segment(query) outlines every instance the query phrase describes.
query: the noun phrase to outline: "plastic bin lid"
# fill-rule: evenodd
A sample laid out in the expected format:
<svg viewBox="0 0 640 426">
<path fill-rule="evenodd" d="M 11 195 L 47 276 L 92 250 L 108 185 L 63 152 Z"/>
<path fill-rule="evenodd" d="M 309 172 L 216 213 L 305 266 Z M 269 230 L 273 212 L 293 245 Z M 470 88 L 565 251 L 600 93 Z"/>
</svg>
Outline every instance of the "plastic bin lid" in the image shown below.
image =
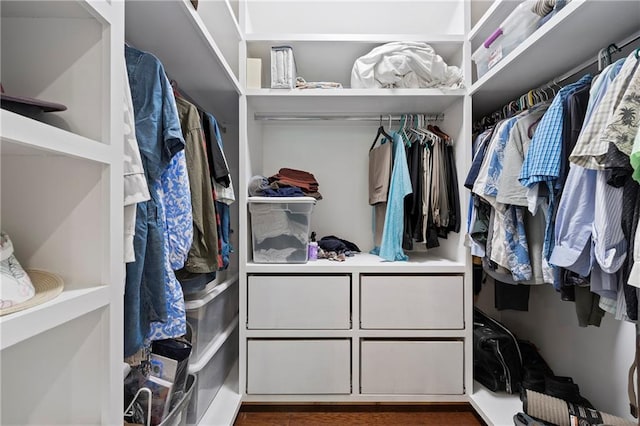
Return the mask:
<svg viewBox="0 0 640 426">
<path fill-rule="evenodd" d="M 276 204 L 283 203 L 311 203 L 316 204 L 317 200 L 315 198 L 306 196 L 300 197 L 262 197 L 255 196 L 251 197 L 248 197 L 248 203 L 272 203 Z"/>
</svg>

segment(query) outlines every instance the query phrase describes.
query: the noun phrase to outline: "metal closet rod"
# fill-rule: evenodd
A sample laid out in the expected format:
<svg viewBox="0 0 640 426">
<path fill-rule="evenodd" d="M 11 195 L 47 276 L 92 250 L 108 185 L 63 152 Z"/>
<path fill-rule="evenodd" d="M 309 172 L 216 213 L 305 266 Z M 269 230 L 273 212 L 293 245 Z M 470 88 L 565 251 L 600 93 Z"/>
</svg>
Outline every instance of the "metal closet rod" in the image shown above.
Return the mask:
<svg viewBox="0 0 640 426">
<path fill-rule="evenodd" d="M 427 121 L 442 121 L 444 118 L 444 114 L 432 114 L 410 113 L 394 115 L 393 114 L 373 115 L 321 115 L 291 114 L 275 114 L 277 115 L 254 113 L 254 119 L 260 121 L 360 121 L 373 122 L 398 121 L 402 120 L 403 116 L 412 115 L 423 115 Z"/>
</svg>

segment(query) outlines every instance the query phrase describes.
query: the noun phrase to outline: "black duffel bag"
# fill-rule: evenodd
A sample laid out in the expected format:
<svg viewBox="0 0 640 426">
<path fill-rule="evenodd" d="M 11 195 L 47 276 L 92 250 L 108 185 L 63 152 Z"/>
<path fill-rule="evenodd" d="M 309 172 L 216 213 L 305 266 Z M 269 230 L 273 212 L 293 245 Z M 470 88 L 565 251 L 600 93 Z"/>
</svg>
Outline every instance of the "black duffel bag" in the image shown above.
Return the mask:
<svg viewBox="0 0 640 426">
<path fill-rule="evenodd" d="M 503 391 L 511 394 L 519 392 L 523 371 L 523 361 L 517 338 L 503 325 L 474 307 L 473 356 L 474 379 L 493 392 L 499 392 Z"/>
</svg>

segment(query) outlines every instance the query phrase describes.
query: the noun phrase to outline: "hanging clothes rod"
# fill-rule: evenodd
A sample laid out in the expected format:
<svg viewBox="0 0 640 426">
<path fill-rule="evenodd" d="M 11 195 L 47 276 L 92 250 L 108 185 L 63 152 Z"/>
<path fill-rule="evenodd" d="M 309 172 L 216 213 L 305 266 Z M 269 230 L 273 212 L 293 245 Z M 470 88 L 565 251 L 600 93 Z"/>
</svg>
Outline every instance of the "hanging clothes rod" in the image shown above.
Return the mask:
<svg viewBox="0 0 640 426">
<path fill-rule="evenodd" d="M 560 83 L 572 77 L 591 66 L 599 63 L 600 55 L 599 53 L 596 59 L 590 59 L 573 68 L 562 75 L 551 80 L 549 82 L 529 91 L 530 92 L 541 90 L 549 89 L 553 86 L 559 86 Z M 617 43 L 613 43 L 601 50 L 606 50 L 610 53 L 619 52 L 624 48 L 640 39 L 640 32 L 638 32 Z M 489 117 L 501 114 L 502 110 L 510 105 L 513 101 L 507 104 L 500 110 L 495 111 L 490 114 L 484 116 Z M 482 119 L 473 124 L 475 127 Z M 522 98 L 525 94 L 516 99 Z M 610 51 L 612 47 L 614 50 Z"/>
<path fill-rule="evenodd" d="M 344 115 L 291 115 L 293 114 L 281 115 L 266 114 L 254 113 L 254 119 L 260 121 L 358 121 L 371 122 L 398 121 L 402 120 L 403 116 L 414 115 L 419 115 L 424 116 L 426 121 L 442 121 L 444 118 L 444 114 L 427 114 L 411 113 L 395 115 L 386 114 L 382 115 L 360 116 L 356 115 L 352 116 Z"/>
<path fill-rule="evenodd" d="M 598 58 L 594 59 L 590 59 L 579 65 L 575 67 L 561 76 L 554 79 L 549 82 L 545 85 L 541 86 L 541 88 L 556 84 L 568 79 L 594 64 L 598 63 Z M 616 52 L 620 52 L 622 49 L 640 39 L 640 32 L 639 32 L 618 43 L 615 43 L 608 46 L 617 48 Z"/>
</svg>

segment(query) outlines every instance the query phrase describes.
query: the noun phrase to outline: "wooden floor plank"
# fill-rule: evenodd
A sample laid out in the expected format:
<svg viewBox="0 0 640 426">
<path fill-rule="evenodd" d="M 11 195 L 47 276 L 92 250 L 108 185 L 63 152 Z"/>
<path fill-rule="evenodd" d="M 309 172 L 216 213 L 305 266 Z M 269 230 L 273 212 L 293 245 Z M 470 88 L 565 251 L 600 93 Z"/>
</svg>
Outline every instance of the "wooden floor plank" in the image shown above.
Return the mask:
<svg viewBox="0 0 640 426">
<path fill-rule="evenodd" d="M 371 404 L 373 405 L 263 405 L 243 405 L 235 422 L 234 426 L 324 426 L 332 425 L 351 426 L 390 426 L 394 425 L 411 426 L 483 426 L 484 424 L 471 407 L 465 404 L 447 406 L 431 405 L 406 405 L 400 406 Z"/>
</svg>

